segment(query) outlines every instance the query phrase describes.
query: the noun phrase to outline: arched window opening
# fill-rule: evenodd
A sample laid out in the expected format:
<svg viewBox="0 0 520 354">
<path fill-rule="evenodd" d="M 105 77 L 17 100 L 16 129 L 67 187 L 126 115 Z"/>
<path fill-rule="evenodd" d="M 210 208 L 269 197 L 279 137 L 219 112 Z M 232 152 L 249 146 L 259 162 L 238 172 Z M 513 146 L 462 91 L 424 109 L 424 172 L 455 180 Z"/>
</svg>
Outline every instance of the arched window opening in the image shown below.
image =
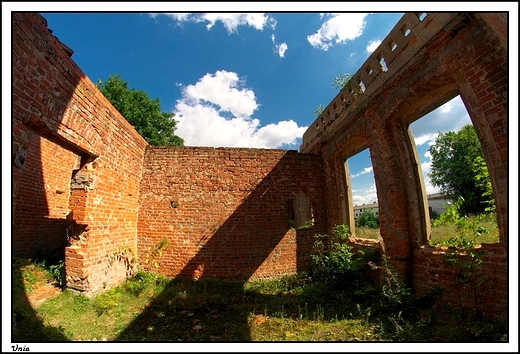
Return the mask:
<svg viewBox="0 0 520 354">
<path fill-rule="evenodd" d="M 496 218 L 493 211 L 494 201 L 488 169 L 483 157 L 482 148 L 464 104 L 460 96 L 457 96 L 441 106 L 411 123 L 410 127 L 417 152 L 417 163 L 420 174 L 423 178 L 429 213 L 425 216 L 431 227 L 430 244 L 450 245 L 450 238 L 463 235 L 477 244 L 499 242 L 499 235 Z"/>
</svg>

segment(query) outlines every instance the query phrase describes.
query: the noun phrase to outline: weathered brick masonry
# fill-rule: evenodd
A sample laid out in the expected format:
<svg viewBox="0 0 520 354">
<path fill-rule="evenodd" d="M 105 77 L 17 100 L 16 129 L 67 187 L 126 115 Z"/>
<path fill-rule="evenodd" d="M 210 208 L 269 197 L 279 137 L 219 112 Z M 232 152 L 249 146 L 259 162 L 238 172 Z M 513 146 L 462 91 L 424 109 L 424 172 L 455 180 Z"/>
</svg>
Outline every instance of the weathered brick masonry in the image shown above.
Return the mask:
<svg viewBox="0 0 520 354">
<path fill-rule="evenodd" d="M 38 14 L 14 13 L 12 25 L 13 47 L 13 134 L 13 255 L 31 257 L 55 252 L 64 253 L 68 287 L 93 293 L 118 283 L 126 277 L 125 269 L 120 265 L 109 266 L 109 254 L 125 244 L 135 248 L 137 244 L 137 217 L 139 186 L 146 142 L 125 119 L 121 116 L 70 58 L 72 51 L 64 45 L 48 30 L 46 21 Z"/>
<path fill-rule="evenodd" d="M 508 204 L 508 113 L 507 100 L 508 90 L 506 14 L 444 14 L 440 13 L 428 14 L 421 20 L 419 15 L 411 13 L 405 15 L 353 77 L 354 87 L 343 89 L 305 133 L 301 151 L 321 153 L 324 161 L 327 190 L 329 230 L 336 223 L 354 224 L 349 173 L 344 161 L 363 150 L 369 148 L 378 194 L 380 223 L 383 249 L 401 275 L 422 294 L 440 284 L 444 285 L 448 299 L 460 306 L 460 287 L 452 282 L 443 281 L 443 277 L 455 279 L 455 269 L 442 264 L 443 254 L 428 249 L 426 245 L 431 233 L 425 188 L 418 156 L 409 128 L 410 124 L 459 94 L 467 109 L 481 143 L 493 186 L 500 232 L 500 244 L 482 246 L 488 257 L 482 272 L 489 274 L 488 293 L 481 294 L 486 307 L 495 315 L 504 318 L 507 313 L 507 274 Z"/>
<path fill-rule="evenodd" d="M 151 147 L 103 96 L 71 59 L 72 51 L 53 36 L 44 19 L 37 14 L 15 13 L 12 20 L 13 58 L 12 172 L 13 176 L 13 255 L 27 257 L 57 253 L 65 258 L 68 287 L 92 295 L 121 282 L 126 276 L 124 263 L 110 261 L 121 248 L 137 249 L 140 255 L 165 237 L 171 242 L 159 259 L 159 271 L 167 275 L 245 280 L 292 273 L 308 266 L 312 235 L 329 231 L 336 223 L 354 224 L 347 158 L 369 147 L 378 193 L 383 252 L 390 257 L 399 273 L 421 294 L 441 284 L 449 301 L 457 306 L 471 302 L 455 283 L 456 271 L 445 264 L 440 251 L 426 246 L 430 233 L 425 190 L 417 152 L 409 130 L 409 124 L 459 94 L 463 100 L 480 139 L 492 181 L 500 232 L 500 243 L 482 246 L 486 259 L 479 272 L 489 280 L 479 297 L 486 316 L 507 319 L 508 172 L 507 51 L 507 14 L 427 14 L 424 18 L 407 13 L 355 75 L 354 87 L 343 89 L 305 133 L 300 152 L 268 149 L 158 148 Z M 311 219 L 315 219 L 313 227 L 296 229 Z"/>
<path fill-rule="evenodd" d="M 147 148 L 141 184 L 138 245 L 140 255 L 166 237 L 172 242 L 158 260 L 160 272 L 172 276 L 182 276 L 243 280 L 270 277 L 294 272 L 309 265 L 314 232 L 326 232 L 326 209 L 321 156 L 309 154 L 300 154 L 295 151 L 258 149 L 184 147 L 186 148 Z M 308 199 L 315 226 L 305 229 L 295 229 L 295 220 L 300 212 L 297 202 L 301 198 Z"/>
</svg>

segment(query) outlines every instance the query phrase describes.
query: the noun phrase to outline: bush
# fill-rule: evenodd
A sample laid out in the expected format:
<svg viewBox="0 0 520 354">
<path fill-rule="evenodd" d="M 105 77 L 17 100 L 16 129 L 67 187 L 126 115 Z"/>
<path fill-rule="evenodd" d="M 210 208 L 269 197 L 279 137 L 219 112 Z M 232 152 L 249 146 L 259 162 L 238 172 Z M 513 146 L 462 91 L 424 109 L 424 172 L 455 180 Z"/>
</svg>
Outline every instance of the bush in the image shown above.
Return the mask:
<svg viewBox="0 0 520 354">
<path fill-rule="evenodd" d="M 316 234 L 311 257 L 313 264 L 311 275 L 316 279 L 325 283 L 330 283 L 343 282 L 349 279 L 354 279 L 359 278 L 366 264 L 362 251 L 357 252 L 353 252 L 353 247 L 347 243 L 350 235 L 349 226 L 342 224 L 334 227 L 333 231 L 331 235 L 323 234 Z"/>
<path fill-rule="evenodd" d="M 59 286 L 59 287 L 63 287 L 65 284 L 65 264 L 63 260 L 60 260 L 57 264 L 51 265 L 49 266 L 48 270 L 50 274 L 54 280 Z"/>
</svg>

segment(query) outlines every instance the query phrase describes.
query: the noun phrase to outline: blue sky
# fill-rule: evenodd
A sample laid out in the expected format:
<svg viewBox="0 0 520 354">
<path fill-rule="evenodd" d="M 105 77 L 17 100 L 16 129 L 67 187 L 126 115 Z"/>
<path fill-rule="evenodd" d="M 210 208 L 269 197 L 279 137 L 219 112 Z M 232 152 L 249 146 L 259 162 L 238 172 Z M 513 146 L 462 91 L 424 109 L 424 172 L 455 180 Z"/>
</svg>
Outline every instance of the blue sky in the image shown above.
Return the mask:
<svg viewBox="0 0 520 354">
<path fill-rule="evenodd" d="M 132 3 L 103 8 L 98 3 L 90 7 L 84 3 L 74 5 L 39 6 L 53 34 L 74 51 L 73 59 L 92 81 L 106 80 L 110 74 L 120 74 L 130 87 L 146 91 L 152 99 L 159 98 L 164 111 L 173 112 L 178 123 L 176 134 L 182 137 L 187 145 L 299 149 L 304 131 L 316 118 L 314 113 L 318 105 L 327 105 L 339 91 L 331 85 L 338 72 L 355 73 L 403 15 L 396 5 L 383 12 L 360 12 L 369 9 L 353 9 L 354 13 L 321 13 L 316 4 L 305 12 L 289 13 L 282 7 L 266 12 L 241 13 L 189 12 L 200 11 L 195 4 L 174 3 L 132 8 Z M 438 132 L 454 131 L 471 122 L 461 100 L 457 97 L 413 124 L 412 128 L 424 174 L 427 193 L 436 193 L 427 176 L 430 165 L 428 149 Z M 366 150 L 348 160 L 353 186 L 353 203 L 358 204 L 377 202 L 377 198 L 369 154 Z M 124 13 L 94 13 L 85 11 L 119 11 L 132 11 Z M 222 11 L 218 4 L 209 4 L 210 11 Z M 301 2 L 302 10 L 309 5 Z M 322 3 L 327 8 L 331 3 Z M 294 10 L 301 10 L 290 4 Z M 59 13 L 55 11 L 76 11 Z"/>
<path fill-rule="evenodd" d="M 174 112 L 180 123 L 177 133 L 185 139 L 187 145 L 268 147 L 298 150 L 303 132 L 316 118 L 313 113 L 319 104 L 327 105 L 338 92 L 330 83 L 339 72 L 356 72 L 379 41 L 383 40 L 404 12 L 437 11 L 510 11 L 510 20 L 511 80 L 510 130 L 517 131 L 518 101 L 518 4 L 514 2 L 462 3 L 453 2 L 433 3 L 397 3 L 302 2 L 290 3 L 187 3 L 179 2 L 157 3 L 10 3 L 2 2 L 2 26 L 3 118 L 3 124 L 7 125 L 10 110 L 10 11 L 71 11 L 83 13 L 44 13 L 54 34 L 74 51 L 73 59 L 93 82 L 107 79 L 109 74 L 119 74 L 133 88 L 146 91 L 150 96 L 161 100 L 163 110 Z M 423 170 L 426 174 L 429 168 L 428 148 L 436 133 L 459 129 L 470 121 L 460 99 L 456 98 L 412 125 Z M 349 160 L 355 205 L 377 201 L 369 155 L 366 150 Z M 511 215 L 517 215 L 517 166 L 518 140 L 510 139 L 510 172 L 514 182 L 510 184 Z M 5 126 L 3 157 L 6 169 L 10 168 L 9 126 Z M 229 350 L 229 344 L 219 348 L 218 342 L 206 350 Z M 130 11 L 134 13 L 87 13 L 89 11 Z M 517 217 L 510 217 L 510 229 L 517 230 Z M 3 178 L 3 188 L 9 196 L 9 178 Z M 177 16 L 173 13 L 197 12 L 197 15 Z M 238 11 L 254 13 L 254 17 L 239 15 Z M 517 240 L 512 238 L 509 245 L 514 251 Z M 427 193 L 435 192 L 426 179 Z M 310 343 L 300 343 L 303 351 L 308 350 Z M 275 344 L 276 349 L 284 350 L 284 344 Z M 304 13 L 285 13 L 288 11 L 304 11 Z M 54 345 L 48 350 L 61 350 Z M 459 348 L 450 344 L 450 351 Z M 139 348 L 133 344 L 125 349 Z M 151 12 L 169 12 L 156 15 Z M 220 16 L 217 12 L 229 14 Z"/>
</svg>

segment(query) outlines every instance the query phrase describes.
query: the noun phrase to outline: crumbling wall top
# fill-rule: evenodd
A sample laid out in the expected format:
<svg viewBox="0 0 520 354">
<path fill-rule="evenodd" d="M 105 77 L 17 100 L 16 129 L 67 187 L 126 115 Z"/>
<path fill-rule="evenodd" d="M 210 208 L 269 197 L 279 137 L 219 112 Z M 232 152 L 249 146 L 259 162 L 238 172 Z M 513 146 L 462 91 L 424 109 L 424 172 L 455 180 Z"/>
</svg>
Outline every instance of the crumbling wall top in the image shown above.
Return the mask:
<svg viewBox="0 0 520 354">
<path fill-rule="evenodd" d="M 353 76 L 349 84 L 344 87 L 310 126 L 304 134 L 300 152 L 315 152 L 319 142 L 326 139 L 327 135 L 337 127 L 343 125 L 346 117 L 355 113 L 359 105 L 374 95 L 388 79 L 392 77 L 432 38 L 455 17 L 458 13 L 407 13 L 402 17 L 394 28 Z"/>
</svg>

